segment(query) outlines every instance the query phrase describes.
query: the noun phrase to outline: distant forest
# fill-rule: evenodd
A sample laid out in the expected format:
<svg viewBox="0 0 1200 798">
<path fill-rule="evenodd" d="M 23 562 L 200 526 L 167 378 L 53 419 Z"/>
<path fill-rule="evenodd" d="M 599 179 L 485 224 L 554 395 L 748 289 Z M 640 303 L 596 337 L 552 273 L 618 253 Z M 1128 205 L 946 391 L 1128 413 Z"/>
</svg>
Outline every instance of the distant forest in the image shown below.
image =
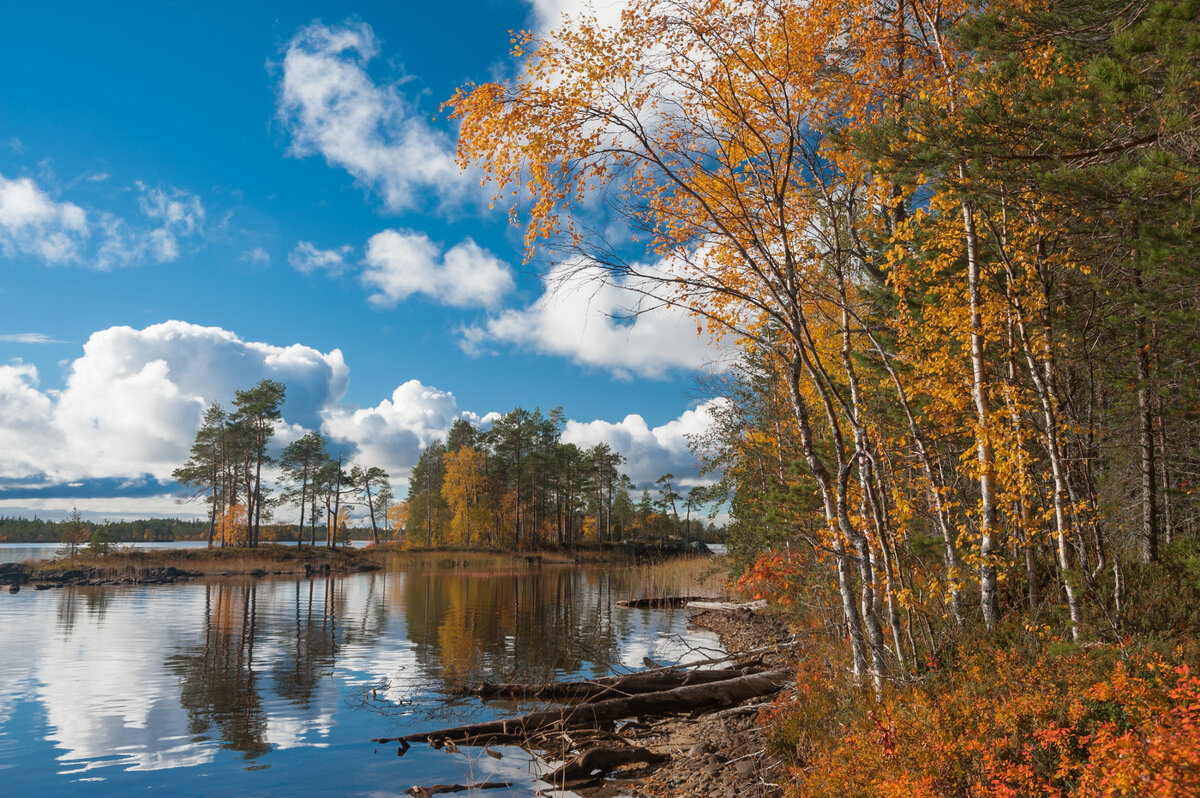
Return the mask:
<svg viewBox="0 0 1200 798">
<path fill-rule="evenodd" d="M 207 540 L 209 520 L 189 520 L 166 518 L 153 518 L 123 521 L 83 522 L 89 530 L 102 529 L 112 534 L 110 539 L 120 542 L 135 542 L 152 541 L 157 542 Z M 71 521 L 67 519 L 56 521 L 34 518 L 0 517 L 0 542 L 58 543 L 64 540 L 64 534 Z M 290 542 L 296 540 L 299 529 L 296 524 L 268 524 L 263 526 L 265 540 Z M 369 528 L 353 529 L 349 530 L 349 539 L 367 539 L 372 535 Z"/>
<path fill-rule="evenodd" d="M 175 519 L 146 519 L 127 521 L 107 521 L 89 526 L 105 528 L 117 541 L 152 541 L 197 540 L 205 538 L 208 526 L 206 521 L 198 521 Z M 36 518 L 32 519 L 2 517 L 0 521 L 0 542 L 37 542 L 56 543 L 61 541 L 69 520 L 53 521 Z"/>
</svg>

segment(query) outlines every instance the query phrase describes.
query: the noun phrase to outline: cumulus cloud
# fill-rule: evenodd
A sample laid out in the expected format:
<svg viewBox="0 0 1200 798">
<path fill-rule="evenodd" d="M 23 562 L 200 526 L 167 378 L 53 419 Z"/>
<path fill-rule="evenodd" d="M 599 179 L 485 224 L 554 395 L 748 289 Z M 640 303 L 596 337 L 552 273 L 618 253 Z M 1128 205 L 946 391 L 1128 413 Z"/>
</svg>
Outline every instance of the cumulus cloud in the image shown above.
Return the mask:
<svg viewBox="0 0 1200 798">
<path fill-rule="evenodd" d="M 9 257 L 20 255 L 31 256 L 51 265 L 82 264 L 104 269 L 144 262 L 169 262 L 178 259 L 182 240 L 197 236 L 203 229 L 205 210 L 199 196 L 174 187 L 152 187 L 140 182 L 136 184 L 138 216 L 126 217 L 104 210 L 87 210 L 72 202 L 58 201 L 30 178 L 7 179 L 0 174 L 0 252 Z"/>
<path fill-rule="evenodd" d="M 35 366 L 18 361 L 0 366 L 0 508 L 7 512 L 60 512 L 76 505 L 86 512 L 125 515 L 178 513 L 179 509 L 169 497 L 171 472 L 186 459 L 206 406 L 216 400 L 228 405 L 235 391 L 267 378 L 282 381 L 288 390 L 276 443 L 282 446 L 306 429 L 320 429 L 331 441 L 331 451 L 353 462 L 384 467 L 401 494 L 422 450 L 436 439 L 444 439 L 457 418 L 485 427 L 495 416 L 461 408 L 453 393 L 411 379 L 398 386 L 389 397 L 372 406 L 358 407 L 344 402 L 350 372 L 339 350 L 324 353 L 301 344 L 282 346 L 243 340 L 227 330 L 171 321 L 141 329 L 114 327 L 94 333 L 69 368 L 62 390 L 43 389 Z M 670 470 L 682 485 L 694 484 L 699 466 L 689 453 L 687 437 L 706 428 L 715 400 L 653 428 L 639 415 L 631 415 L 619 422 L 575 420 L 567 422 L 562 439 L 586 448 L 603 441 L 629 458 L 625 471 L 643 484 Z"/>
<path fill-rule="evenodd" d="M 615 25 L 619 22 L 621 13 L 628 5 L 627 0 L 528 0 L 529 5 L 538 24 L 540 30 L 544 33 L 560 27 L 564 16 L 575 17 L 581 14 L 594 15 L 601 24 L 607 26 Z"/>
<path fill-rule="evenodd" d="M 89 234 L 87 216 L 83 208 L 70 202 L 57 202 L 28 177 L 10 180 L 0 174 L 0 251 L 10 258 L 17 254 L 31 255 L 52 264 L 66 263 L 79 260 Z"/>
<path fill-rule="evenodd" d="M 425 385 L 416 380 L 410 380 L 396 388 L 391 397 L 372 407 L 359 409 L 335 406 L 326 414 L 324 430 L 332 438 L 352 445 L 363 462 L 380 465 L 392 475 L 394 482 L 407 479 L 407 473 L 416 463 L 422 450 L 436 439 L 444 439 L 455 419 L 463 418 L 477 424 L 482 420 L 475 414 L 461 410 L 453 393 Z"/>
<path fill-rule="evenodd" d="M 229 402 L 235 389 L 250 387 L 263 377 L 280 380 L 288 386 L 285 421 L 309 427 L 320 426 L 323 410 L 343 396 L 349 375 L 339 349 L 326 354 L 300 344 L 286 347 L 243 341 L 229 331 L 173 321 L 144 328 L 114 327 L 92 334 L 81 356 L 72 363 L 63 389 L 54 393 L 40 390 L 36 368 L 20 363 L 0 366 L 0 479 L 21 481 L 38 474 L 51 483 L 87 479 L 152 477 L 163 481 L 184 460 L 205 406 L 214 401 Z"/>
<path fill-rule="evenodd" d="M 92 507 L 105 496 L 121 498 L 122 506 L 142 506 L 155 513 L 163 509 L 153 496 L 168 491 L 171 471 L 184 461 L 206 406 L 216 400 L 228 406 L 234 392 L 266 378 L 282 381 L 288 387 L 279 439 L 282 444 L 297 436 L 302 428 L 322 430 L 348 459 L 383 466 L 401 486 L 422 450 L 436 438 L 444 438 L 455 418 L 465 418 L 479 424 L 480 416 L 460 409 L 453 394 L 411 380 L 399 386 L 389 398 L 372 407 L 357 408 L 343 403 L 349 372 L 339 349 L 324 353 L 300 344 L 282 346 L 243 340 L 227 330 L 171 321 L 141 329 L 114 327 L 94 333 L 70 366 L 65 387 L 59 391 L 42 389 L 36 367 L 19 361 L 0 366 L 0 507 L 20 506 L 47 509 L 80 501 Z"/>
<path fill-rule="evenodd" d="M 303 273 L 307 274 L 319 271 L 324 271 L 332 275 L 339 274 L 346 267 L 345 257 L 354 249 L 348 245 L 333 249 L 320 249 L 310 242 L 301 240 L 288 255 L 288 262 L 294 268 Z"/>
<path fill-rule="evenodd" d="M 506 310 L 481 324 L 463 329 L 460 344 L 466 352 L 478 354 L 506 343 L 541 353 L 566 357 L 582 365 L 599 367 L 624 377 L 635 375 L 659 377 L 673 370 L 694 370 L 713 365 L 722 354 L 705 336 L 698 334 L 697 322 L 685 311 L 645 297 L 630 289 L 643 287 L 607 277 L 599 269 L 563 264 L 544 277 L 544 294 L 526 308 Z"/>
<path fill-rule="evenodd" d="M 423 294 L 444 304 L 460 307 L 471 306 L 494 307 L 513 288 L 514 282 L 508 267 L 488 251 L 478 246 L 471 238 L 467 238 L 444 253 L 423 233 L 387 230 L 370 237 L 368 242 L 362 282 L 376 291 L 368 298 L 372 304 L 383 307 L 392 306 L 415 293 Z"/>
<path fill-rule="evenodd" d="M 287 45 L 278 92 L 278 116 L 291 136 L 291 153 L 298 157 L 321 154 L 329 165 L 347 170 L 362 185 L 377 193 L 392 211 L 410 207 L 419 193 L 430 192 L 445 197 L 461 190 L 472 181 L 463 181 L 455 160 L 453 143 L 448 136 L 430 125 L 407 101 L 395 85 L 377 85 L 365 67 L 379 52 L 378 42 L 369 24 L 351 21 L 338 26 L 327 26 L 317 21 L 297 32 Z"/>
<path fill-rule="evenodd" d="M 40 390 L 38 374 L 34 365 L 18 362 L 0 366 L 0 477 L 22 477 L 43 471 L 45 459 L 59 441 L 50 424 L 53 406 L 50 396 Z"/>
<path fill-rule="evenodd" d="M 650 427 L 641 415 L 633 414 L 616 423 L 599 420 L 587 422 L 568 420 L 561 438 L 565 441 L 586 449 L 604 441 L 627 458 L 625 471 L 637 485 L 648 485 L 667 472 L 674 474 L 679 484 L 686 486 L 700 484 L 698 462 L 690 450 L 689 439 L 702 434 L 713 424 L 712 411 L 728 401 L 722 398 L 715 398 L 683 413 L 677 418 L 659 426 Z"/>
</svg>

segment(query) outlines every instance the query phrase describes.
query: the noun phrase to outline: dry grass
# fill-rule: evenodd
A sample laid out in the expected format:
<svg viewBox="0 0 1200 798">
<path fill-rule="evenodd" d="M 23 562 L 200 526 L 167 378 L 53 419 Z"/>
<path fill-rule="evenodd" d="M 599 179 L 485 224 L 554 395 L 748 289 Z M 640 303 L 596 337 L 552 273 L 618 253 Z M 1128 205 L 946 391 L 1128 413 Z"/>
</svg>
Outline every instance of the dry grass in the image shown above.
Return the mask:
<svg viewBox="0 0 1200 798">
<path fill-rule="evenodd" d="M 34 571 L 95 568 L 102 576 L 113 577 L 132 574 L 148 569 L 170 568 L 216 575 L 228 572 L 247 572 L 257 569 L 268 571 L 302 570 L 306 563 L 318 568 L 327 563 L 333 569 L 350 568 L 359 563 L 377 561 L 377 557 L 362 550 L 283 546 L 267 544 L 255 549 L 230 548 L 153 550 L 126 548 L 118 545 L 112 553 L 101 555 L 82 552 L 73 557 L 62 557 L 34 562 Z"/>
<path fill-rule="evenodd" d="M 630 570 L 630 583 L 643 585 L 645 597 L 665 597 L 683 595 L 699 595 L 722 596 L 728 593 L 726 582 L 728 567 L 723 556 L 700 555 L 696 556 L 682 556 L 655 562 L 635 565 Z"/>
<path fill-rule="evenodd" d="M 469 550 L 405 549 L 392 544 L 373 545 L 362 549 L 332 549 L 265 544 L 255 549 L 230 548 L 151 550 L 117 546 L 111 554 L 97 555 L 82 551 L 74 557 L 61 557 L 32 563 L 36 571 L 75 569 L 96 569 L 96 577 L 119 578 L 154 569 L 174 568 L 209 575 L 247 573 L 254 570 L 292 572 L 301 572 L 306 564 L 318 570 L 327 565 L 334 571 L 351 570 L 361 563 L 373 563 L 399 570 L 507 570 L 545 565 L 614 564 L 628 572 L 632 584 L 646 585 L 646 595 L 720 595 L 725 592 L 723 581 L 726 566 L 721 558 L 705 556 L 681 556 L 651 563 L 638 562 L 614 549 L 585 549 L 572 551 L 504 552 Z"/>
</svg>

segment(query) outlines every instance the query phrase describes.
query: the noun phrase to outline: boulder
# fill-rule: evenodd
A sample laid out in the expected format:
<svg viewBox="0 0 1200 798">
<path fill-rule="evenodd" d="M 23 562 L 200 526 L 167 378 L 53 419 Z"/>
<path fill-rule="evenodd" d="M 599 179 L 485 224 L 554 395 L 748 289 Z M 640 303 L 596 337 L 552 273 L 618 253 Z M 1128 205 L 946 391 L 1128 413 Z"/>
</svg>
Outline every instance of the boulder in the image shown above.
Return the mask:
<svg viewBox="0 0 1200 798">
<path fill-rule="evenodd" d="M 28 581 L 32 572 L 32 567 L 23 563 L 0 563 L 0 585 L 4 585 L 19 586 Z"/>
</svg>

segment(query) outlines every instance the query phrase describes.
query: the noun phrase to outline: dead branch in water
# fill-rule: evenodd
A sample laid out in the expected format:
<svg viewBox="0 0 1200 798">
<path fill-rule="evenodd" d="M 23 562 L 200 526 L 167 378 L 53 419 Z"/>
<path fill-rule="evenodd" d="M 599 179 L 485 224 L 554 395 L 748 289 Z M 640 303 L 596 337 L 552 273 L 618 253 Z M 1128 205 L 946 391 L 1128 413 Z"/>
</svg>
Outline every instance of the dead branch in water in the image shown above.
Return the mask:
<svg viewBox="0 0 1200 798">
<path fill-rule="evenodd" d="M 552 701 L 593 701 L 600 699 L 663 691 L 689 685 L 713 683 L 747 675 L 752 671 L 745 668 L 732 668 L 688 671 L 677 668 L 657 668 L 652 670 L 586 680 L 531 684 L 509 683 L 482 683 L 449 691 L 455 695 L 472 695 L 487 699 L 492 698 L 524 699 Z"/>
<path fill-rule="evenodd" d="M 466 785 L 460 784 L 437 784 L 426 787 L 415 785 L 405 790 L 406 794 L 419 798 L 428 798 L 439 793 L 449 793 L 464 792 L 470 790 L 484 790 L 512 788 L 513 784 L 509 782 L 480 782 Z"/>
<path fill-rule="evenodd" d="M 730 707 L 750 699 L 772 694 L 780 690 L 789 680 L 789 672 L 779 670 L 748 675 L 707 684 L 689 685 L 667 690 L 530 713 L 519 717 L 485 722 L 411 734 L 398 738 L 380 738 L 375 741 L 382 743 L 399 741 L 440 743 L 449 740 L 478 746 L 488 742 L 519 741 L 547 728 L 557 726 L 564 728 L 597 726 L 623 718 L 656 715 L 683 714 L 704 710 Z"/>
</svg>

